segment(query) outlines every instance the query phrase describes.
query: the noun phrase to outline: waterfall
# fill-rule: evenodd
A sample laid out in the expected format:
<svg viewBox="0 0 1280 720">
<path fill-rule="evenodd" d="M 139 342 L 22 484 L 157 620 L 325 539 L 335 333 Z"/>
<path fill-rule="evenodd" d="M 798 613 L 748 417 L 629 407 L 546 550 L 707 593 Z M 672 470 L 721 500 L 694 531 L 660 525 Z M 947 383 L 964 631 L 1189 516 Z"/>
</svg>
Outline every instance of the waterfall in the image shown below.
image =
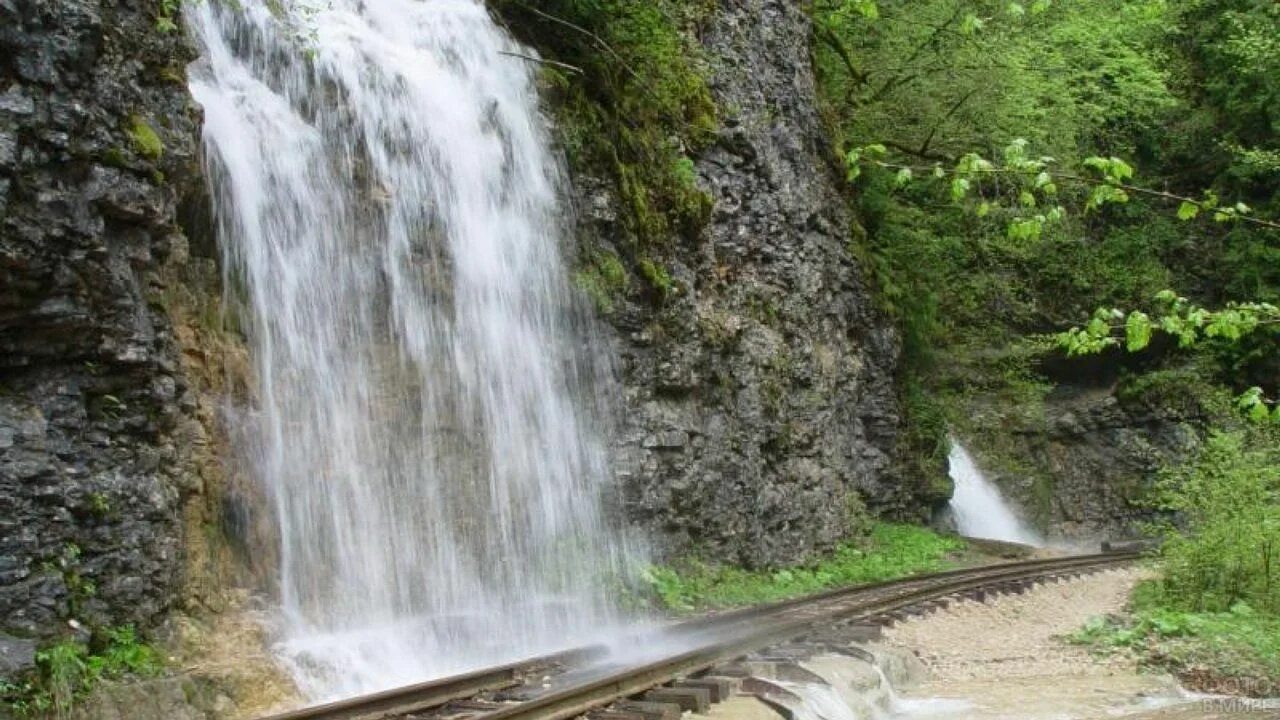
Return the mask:
<svg viewBox="0 0 1280 720">
<path fill-rule="evenodd" d="M 560 172 L 538 107 L 529 54 L 498 29 L 480 0 L 209 0 L 184 6 L 202 55 L 191 69 L 191 92 L 204 110 L 206 159 L 228 286 L 242 302 L 257 379 L 244 453 L 270 501 L 278 533 L 279 653 L 312 700 L 366 692 L 579 642 L 617 619 L 605 592 L 630 568 L 626 544 L 608 520 L 609 473 L 603 428 L 608 418 L 596 397 L 608 397 L 609 360 L 573 298 L 564 269 Z"/>
<path fill-rule="evenodd" d="M 978 468 L 969 454 L 961 444 L 952 440 L 949 456 L 949 472 L 956 485 L 950 506 L 961 535 L 1039 546 L 1044 544 L 1043 539 L 1020 519 L 1012 507 L 1002 496 L 999 490 Z"/>
</svg>

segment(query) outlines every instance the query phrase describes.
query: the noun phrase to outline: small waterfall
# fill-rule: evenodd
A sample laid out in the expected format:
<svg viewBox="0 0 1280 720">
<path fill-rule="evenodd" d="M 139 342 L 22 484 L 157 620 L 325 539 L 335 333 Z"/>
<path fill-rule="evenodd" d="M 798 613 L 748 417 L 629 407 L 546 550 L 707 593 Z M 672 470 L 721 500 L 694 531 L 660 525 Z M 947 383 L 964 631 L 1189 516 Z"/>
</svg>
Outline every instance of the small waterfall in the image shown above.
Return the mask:
<svg viewBox="0 0 1280 720">
<path fill-rule="evenodd" d="M 994 484 L 982 474 L 969 454 L 961 444 L 952 440 L 949 456 L 949 473 L 955 484 L 955 489 L 950 505 L 959 532 L 966 536 L 1040 546 L 1044 544 L 1043 538 L 1022 521 Z"/>
<path fill-rule="evenodd" d="M 608 466 L 604 436 L 610 360 L 577 307 L 564 271 L 560 168 L 551 154 L 526 49 L 516 45 L 494 24 L 481 0 L 207 0 L 183 6 L 202 52 L 191 72 L 191 91 L 204 110 L 207 166 L 229 287 L 242 297 L 256 373 L 256 399 L 247 422 L 245 454 L 270 499 L 278 534 L 280 654 L 313 700 L 371 691 L 583 641 L 616 618 L 607 591 L 624 578 L 630 551 L 607 519 Z"/>
</svg>

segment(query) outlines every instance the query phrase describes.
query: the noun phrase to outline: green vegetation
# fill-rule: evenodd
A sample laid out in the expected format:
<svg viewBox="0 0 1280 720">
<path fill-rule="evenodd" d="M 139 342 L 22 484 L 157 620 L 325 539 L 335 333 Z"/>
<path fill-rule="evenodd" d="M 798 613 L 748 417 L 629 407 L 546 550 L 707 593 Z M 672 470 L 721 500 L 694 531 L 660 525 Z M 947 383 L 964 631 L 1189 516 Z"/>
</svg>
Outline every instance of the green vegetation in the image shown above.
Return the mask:
<svg viewBox="0 0 1280 720">
<path fill-rule="evenodd" d="M 1176 609 L 1178 601 L 1165 596 L 1161 583 L 1147 583 L 1136 588 L 1131 605 L 1132 616 L 1126 618 L 1096 617 L 1071 637 L 1071 641 L 1106 653 L 1124 651 L 1136 653 L 1145 664 L 1174 672 L 1189 686 L 1197 690 L 1271 698 L 1280 692 L 1280 616 L 1258 612 L 1247 603 L 1237 602 L 1224 611 L 1190 611 Z"/>
<path fill-rule="evenodd" d="M 162 156 L 164 151 L 163 143 L 154 129 L 144 117 L 135 114 L 130 116 L 127 131 L 135 149 L 142 156 L 153 161 L 159 160 Z"/>
<path fill-rule="evenodd" d="M 609 252 L 602 252 L 590 264 L 574 273 L 575 284 L 590 298 L 601 313 L 607 315 L 613 313 L 615 298 L 626 290 L 628 283 L 626 271 L 616 254 Z"/>
<path fill-rule="evenodd" d="M 848 169 L 860 220 L 850 252 L 871 265 L 886 308 L 902 328 L 910 472 L 939 474 L 938 449 L 949 426 L 974 442 L 997 470 L 1030 479 L 1029 510 L 1043 520 L 1053 493 L 1053 476 L 1027 448 L 1043 440 L 1045 411 L 1063 382 L 1071 393 L 1111 393 L 1123 407 L 1166 413 L 1194 426 L 1204 440 L 1198 456 L 1121 491 L 1133 503 L 1147 503 L 1160 518 L 1162 579 L 1143 588 L 1132 621 L 1095 623 L 1081 639 L 1139 649 L 1154 663 L 1252 681 L 1280 678 L 1277 624 L 1280 613 L 1280 462 L 1272 420 L 1277 422 L 1280 274 L 1280 5 L 1259 0 L 1092 0 L 1070 3 L 933 0 L 814 0 L 815 61 L 826 118 Z"/>
<path fill-rule="evenodd" d="M 176 17 L 180 8 L 180 0 L 158 0 L 155 26 L 157 31 L 161 33 L 169 33 L 177 30 Z"/>
<path fill-rule="evenodd" d="M 87 644 L 67 639 L 40 650 L 36 655 L 37 672 L 16 682 L 0 682 L 0 708 L 18 717 L 44 717 L 50 713 L 63 714 L 86 696 L 102 681 L 130 676 L 147 677 L 157 675 L 163 667 L 162 655 L 154 648 L 140 641 L 132 626 L 104 629 L 94 634 Z"/>
<path fill-rule="evenodd" d="M 938 413 L 962 420 L 968 397 L 1002 391 L 1011 361 L 1030 369 L 1059 351 L 1033 337 L 1059 330 L 1101 307 L 1127 306 L 1154 317 L 1166 289 L 1176 288 L 1194 302 L 1242 302 L 1223 313 L 1214 335 L 1235 335 L 1237 309 L 1261 309 L 1276 296 L 1275 232 L 1266 220 L 1278 206 L 1275 120 L 1257 104 L 1274 97 L 1280 13 L 1273 4 L 1242 1 L 1178 0 L 1005 3 L 928 0 L 922 3 L 816 0 L 813 11 L 818 34 L 815 58 L 826 115 L 854 181 L 863 229 L 854 252 L 871 261 L 885 303 L 903 330 L 909 386 L 936 406 L 911 413 L 925 419 L 912 442 L 918 453 L 933 453 L 939 437 Z M 1205 382 L 1245 389 L 1241 375 L 1259 373 L 1275 334 L 1267 330 L 1243 349 L 1208 348 L 1218 366 Z M 1093 328 L 1140 341 L 1144 328 L 1139 314 L 1134 322 L 1105 318 Z M 1187 360 L 1159 345 L 1159 360 L 1170 368 Z M 1162 178 L 1162 187 L 1153 193 L 1139 186 L 1143 178 Z"/>
<path fill-rule="evenodd" d="M 543 67 L 562 142 L 572 166 L 612 180 L 623 203 L 625 237 L 610 240 L 626 266 L 647 279 L 653 299 L 660 302 L 671 289 L 671 280 L 658 263 L 674 238 L 697 236 L 710 217 L 711 198 L 698 187 L 691 155 L 706 146 L 717 130 L 717 111 L 705 81 L 700 47 L 693 39 L 715 5 L 706 1 L 554 0 L 547 1 L 497 0 L 492 5 L 514 30 L 548 59 L 580 71 L 553 64 Z M 585 288 L 599 303 L 602 288 L 589 277 Z M 602 248 L 584 248 L 588 257 Z"/>
<path fill-rule="evenodd" d="M 661 607 L 679 612 L 744 605 L 778 600 L 814 592 L 831 587 L 880 581 L 917 573 L 937 571 L 947 566 L 947 555 L 965 548 L 962 541 L 913 526 L 881 523 L 874 525 L 865 540 L 845 542 L 830 556 L 808 565 L 773 571 L 752 571 L 729 567 L 715 567 L 696 560 L 689 560 L 667 567 L 650 567 L 645 576 Z"/>
<path fill-rule="evenodd" d="M 1195 461 L 1167 470 L 1158 487 L 1157 502 L 1179 521 L 1163 527 L 1161 598 L 1170 608 L 1191 611 L 1224 612 L 1243 602 L 1259 611 L 1280 617 L 1280 453 L 1275 431 L 1258 430 L 1252 433 L 1219 433 L 1211 436 Z"/>
<path fill-rule="evenodd" d="M 1280 692 L 1280 452 L 1274 427 L 1264 426 L 1211 436 L 1194 461 L 1166 470 L 1158 485 L 1154 500 L 1176 520 L 1153 529 L 1164 539 L 1158 555 L 1160 578 L 1141 584 L 1133 596 L 1131 617 L 1094 619 L 1073 640 L 1105 650 L 1129 649 L 1147 663 L 1170 669 L 1197 689 L 1269 696 Z"/>
</svg>

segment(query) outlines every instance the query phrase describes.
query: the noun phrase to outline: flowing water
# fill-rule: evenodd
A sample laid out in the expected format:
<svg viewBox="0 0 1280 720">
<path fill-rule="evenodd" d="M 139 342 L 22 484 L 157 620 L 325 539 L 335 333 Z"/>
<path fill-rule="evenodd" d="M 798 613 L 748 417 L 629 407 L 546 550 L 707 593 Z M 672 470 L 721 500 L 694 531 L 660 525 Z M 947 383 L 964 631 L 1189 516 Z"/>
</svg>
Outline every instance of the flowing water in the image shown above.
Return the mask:
<svg viewBox="0 0 1280 720">
<path fill-rule="evenodd" d="M 1002 496 L 998 488 L 979 469 L 970 455 L 960 443 L 952 441 L 949 457 L 949 472 L 956 486 L 950 504 L 959 532 L 965 536 L 990 539 L 1039 546 L 1044 544 L 1043 538 L 1022 520 L 1014 509 Z"/>
<path fill-rule="evenodd" d="M 629 551 L 607 519 L 608 467 L 602 428 L 609 415 L 595 398 L 608 396 L 609 361 L 576 306 L 564 273 L 560 174 L 537 103 L 529 54 L 498 29 L 479 0 L 207 0 L 185 6 L 203 55 L 191 70 L 191 91 L 204 109 L 206 156 L 228 284 L 243 301 L 258 385 L 245 451 L 273 506 L 281 615 L 279 651 L 311 698 L 354 694 L 573 643 L 616 620 L 605 589 L 621 579 Z"/>
</svg>

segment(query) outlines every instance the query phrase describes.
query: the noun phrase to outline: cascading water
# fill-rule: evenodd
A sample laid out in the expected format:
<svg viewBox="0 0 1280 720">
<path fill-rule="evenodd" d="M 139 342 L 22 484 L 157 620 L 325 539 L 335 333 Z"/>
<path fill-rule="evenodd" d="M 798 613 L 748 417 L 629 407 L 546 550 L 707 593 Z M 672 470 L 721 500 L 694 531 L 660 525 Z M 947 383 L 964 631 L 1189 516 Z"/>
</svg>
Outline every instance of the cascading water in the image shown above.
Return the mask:
<svg viewBox="0 0 1280 720">
<path fill-rule="evenodd" d="M 949 472 L 956 486 L 950 504 L 958 530 L 962 535 L 1038 546 L 1043 545 L 1043 539 L 1022 521 L 1001 495 L 998 488 L 978 469 L 972 458 L 961 444 L 952 440 L 949 456 Z"/>
<path fill-rule="evenodd" d="M 594 385 L 608 374 L 608 361 L 574 304 L 561 261 L 560 173 L 549 146 L 526 56 L 494 23 L 480 0 L 208 0 L 186 6 L 203 57 L 192 68 L 191 90 L 205 112 L 206 155 L 229 285 L 243 294 L 258 383 L 247 454 L 272 501 L 278 532 L 281 655 L 292 667 L 304 692 L 317 699 L 373 690 L 572 643 L 616 620 L 605 590 L 628 567 L 626 543 L 609 527 L 603 507 L 609 472 Z"/>
</svg>

